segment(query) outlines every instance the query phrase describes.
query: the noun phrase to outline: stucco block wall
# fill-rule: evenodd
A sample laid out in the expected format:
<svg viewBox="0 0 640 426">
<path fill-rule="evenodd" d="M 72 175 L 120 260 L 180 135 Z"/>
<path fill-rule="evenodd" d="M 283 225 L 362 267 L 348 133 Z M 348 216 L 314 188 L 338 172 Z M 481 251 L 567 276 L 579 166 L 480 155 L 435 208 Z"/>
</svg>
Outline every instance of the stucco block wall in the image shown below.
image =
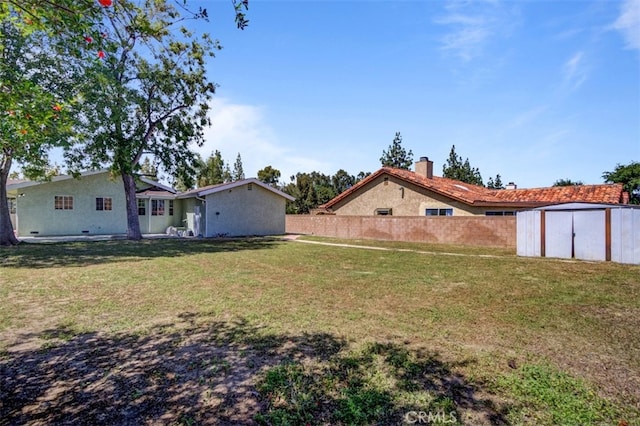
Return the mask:
<svg viewBox="0 0 640 426">
<path fill-rule="evenodd" d="M 335 205 L 332 209 L 336 215 L 367 216 L 375 215 L 376 209 L 385 208 L 392 208 L 393 216 L 425 216 L 425 210 L 429 208 L 453 208 L 453 216 L 465 216 L 484 215 L 487 209 L 483 208 L 472 207 L 400 180 L 396 178 L 383 175 L 362 188 L 347 199 Z M 388 181 L 383 180 L 388 177 Z"/>
<path fill-rule="evenodd" d="M 113 234 L 126 233 L 127 229 L 125 199 L 122 181 L 120 177 L 110 179 L 106 173 L 85 176 L 80 179 L 70 179 L 22 188 L 18 191 L 23 195 L 17 198 L 17 210 L 18 214 L 17 227 L 19 236 L 42 235 L 80 235 L 85 233 L 92 234 Z M 73 210 L 55 210 L 54 205 L 54 196 L 73 196 Z M 112 198 L 112 210 L 96 211 L 96 197 L 105 197 Z"/>
<path fill-rule="evenodd" d="M 369 239 L 454 244 L 505 248 L 516 249 L 516 217 L 463 216 L 443 217 L 392 217 L 386 216 L 286 215 L 286 233 L 292 233 L 352 239 Z"/>
<path fill-rule="evenodd" d="M 223 234 L 230 236 L 263 235 L 276 235 L 285 233 L 285 198 L 257 185 L 253 184 L 250 191 L 248 185 L 244 185 L 206 196 L 205 214 L 207 219 L 206 236 L 210 237 Z"/>
</svg>

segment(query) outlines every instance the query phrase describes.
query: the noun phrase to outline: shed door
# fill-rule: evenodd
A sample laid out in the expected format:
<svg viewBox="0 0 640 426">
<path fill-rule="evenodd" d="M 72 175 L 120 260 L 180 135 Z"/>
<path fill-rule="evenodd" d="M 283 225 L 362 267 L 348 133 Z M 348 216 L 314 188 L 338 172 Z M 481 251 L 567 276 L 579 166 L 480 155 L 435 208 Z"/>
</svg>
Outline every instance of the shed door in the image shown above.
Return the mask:
<svg viewBox="0 0 640 426">
<path fill-rule="evenodd" d="M 549 257 L 564 258 L 573 258 L 573 213 L 566 211 L 547 211 L 545 215 L 545 256 Z"/>
<path fill-rule="evenodd" d="M 582 211 L 577 211 L 573 213 L 574 240 L 574 250 L 575 258 L 586 260 L 606 260 L 605 214 L 604 210 Z"/>
</svg>

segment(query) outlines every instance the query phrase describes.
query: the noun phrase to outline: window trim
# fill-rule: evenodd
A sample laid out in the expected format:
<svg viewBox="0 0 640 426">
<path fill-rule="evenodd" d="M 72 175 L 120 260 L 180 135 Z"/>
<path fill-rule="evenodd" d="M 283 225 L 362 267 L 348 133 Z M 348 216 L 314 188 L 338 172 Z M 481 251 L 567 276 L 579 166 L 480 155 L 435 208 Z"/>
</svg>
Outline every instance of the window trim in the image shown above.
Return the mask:
<svg viewBox="0 0 640 426">
<path fill-rule="evenodd" d="M 486 211 L 485 214 L 485 216 L 515 216 L 517 212 L 513 211 Z"/>
<path fill-rule="evenodd" d="M 146 216 L 146 203 L 145 199 L 141 198 L 138 198 L 137 201 L 138 216 Z"/>
<path fill-rule="evenodd" d="M 174 200 L 168 200 L 168 215 L 170 216 L 174 216 Z"/>
<path fill-rule="evenodd" d="M 113 209 L 113 201 L 112 197 L 96 197 L 96 211 L 112 211 Z"/>
<path fill-rule="evenodd" d="M 430 217 L 438 217 L 442 216 L 447 217 L 452 217 L 453 215 L 453 208 L 425 208 L 425 216 Z"/>
<path fill-rule="evenodd" d="M 151 216 L 164 216 L 165 214 L 165 206 L 164 199 L 151 199 Z"/>
<path fill-rule="evenodd" d="M 54 195 L 54 210 L 74 210 L 74 197 L 70 195 Z"/>
</svg>

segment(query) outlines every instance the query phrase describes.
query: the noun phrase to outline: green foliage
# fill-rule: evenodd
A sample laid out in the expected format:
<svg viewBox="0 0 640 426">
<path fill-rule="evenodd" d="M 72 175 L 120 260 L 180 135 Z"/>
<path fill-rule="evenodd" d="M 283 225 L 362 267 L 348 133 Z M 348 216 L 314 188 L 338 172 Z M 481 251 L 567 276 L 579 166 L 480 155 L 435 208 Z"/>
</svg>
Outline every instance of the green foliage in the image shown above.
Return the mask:
<svg viewBox="0 0 640 426">
<path fill-rule="evenodd" d="M 515 373 L 502 376 L 497 380 L 497 384 L 500 389 L 508 392 L 518 398 L 522 405 L 520 414 L 528 417 L 529 407 L 533 408 L 540 413 L 544 413 L 545 417 L 536 419 L 535 423 L 571 425 L 600 424 L 613 424 L 619 414 L 611 404 L 601 398 L 581 380 L 574 378 L 547 365 L 523 365 Z M 514 423 L 519 423 L 522 419 L 514 418 Z M 513 417 L 518 417 L 516 409 Z"/>
<path fill-rule="evenodd" d="M 323 364 L 314 368 L 297 363 L 289 363 L 271 368 L 259 383 L 257 388 L 267 404 L 266 412 L 260 414 L 255 418 L 259 423 L 277 425 L 322 424 L 368 425 L 373 424 L 400 424 L 407 412 L 417 410 L 425 412 L 438 413 L 453 421 L 460 417 L 454 398 L 457 393 L 469 390 L 454 386 L 446 387 L 436 383 L 441 380 L 445 381 L 452 373 L 444 363 L 427 354 L 411 351 L 393 344 L 366 344 L 361 350 L 332 356 Z"/>
<path fill-rule="evenodd" d="M 140 173 L 145 176 L 155 180 L 159 179 L 158 178 L 158 169 L 156 165 L 152 163 L 149 157 L 145 157 L 141 164 L 140 165 Z"/>
<path fill-rule="evenodd" d="M 402 137 L 400 132 L 396 132 L 393 142 L 389 147 L 388 151 L 383 150 L 383 154 L 380 159 L 382 166 L 386 166 L 391 167 L 409 170 L 413 164 L 413 154 L 411 150 L 407 152 L 402 146 Z"/>
<path fill-rule="evenodd" d="M 276 169 L 269 165 L 262 169 L 258 171 L 257 175 L 257 179 L 274 187 L 278 187 L 279 183 L 279 180 L 281 176 L 281 172 L 277 169 Z"/>
<path fill-rule="evenodd" d="M 240 153 L 238 153 L 231 176 L 231 181 L 236 181 L 245 179 L 245 174 L 244 174 L 242 161 Z"/>
<path fill-rule="evenodd" d="M 487 183 L 487 188 L 492 189 L 500 189 L 498 190 L 505 189 L 505 188 L 502 182 L 500 174 L 497 174 L 495 180 L 494 179 L 490 177 Z"/>
<path fill-rule="evenodd" d="M 345 170 L 341 169 L 336 172 L 336 173 L 331 179 L 333 187 L 335 193 L 339 194 L 345 191 L 350 188 L 356 183 L 356 179 L 354 176 L 350 175 Z"/>
<path fill-rule="evenodd" d="M 205 160 L 198 158 L 196 165 L 197 186 L 201 188 L 206 186 L 219 184 L 231 181 L 231 175 L 222 158 L 220 151 L 217 150 Z"/>
<path fill-rule="evenodd" d="M 197 37 L 184 27 L 175 27 L 184 19 L 167 0 L 158 0 L 136 3 L 126 0 L 119 0 L 105 12 L 104 42 L 109 53 L 102 59 L 86 64 L 84 81 L 80 88 L 83 94 L 76 113 L 81 117 L 75 146 L 65 154 L 69 163 L 81 169 L 107 167 L 122 176 L 125 186 L 129 238 L 137 239 L 141 238 L 132 176 L 139 171 L 139 162 L 143 155 L 151 156 L 156 164 L 170 175 L 188 176 L 192 173 L 197 160 L 191 148 L 204 142 L 203 129 L 211 123 L 208 116 L 209 104 L 216 86 L 208 80 L 205 60 L 221 47 L 206 34 Z"/>
<path fill-rule="evenodd" d="M 338 194 L 333 185 L 332 177 L 316 171 L 309 173 L 298 173 L 292 177 L 292 182 L 286 185 L 283 189 L 284 192 L 296 198 L 293 202 L 287 202 L 287 213 L 292 214 L 305 214 L 334 198 Z"/>
<path fill-rule="evenodd" d="M 475 185 L 483 186 L 483 181 L 479 169 L 471 167 L 468 158 L 463 161 L 462 157 L 456 154 L 455 149 L 455 145 L 453 145 L 445 165 L 443 165 L 443 177 L 460 181 Z"/>
<path fill-rule="evenodd" d="M 585 184 L 581 181 L 574 181 L 570 179 L 559 179 L 554 182 L 552 186 L 556 187 L 567 186 L 579 186 Z"/>
<path fill-rule="evenodd" d="M 632 162 L 626 165 L 617 164 L 615 168 L 612 172 L 604 172 L 602 176 L 606 183 L 622 183 L 625 191 L 629 193 L 631 204 L 640 204 L 640 162 Z"/>
<path fill-rule="evenodd" d="M 70 105 L 73 100 L 73 83 L 77 82 L 78 74 L 72 65 L 72 61 L 65 59 L 66 52 L 63 47 L 54 45 L 44 32 L 21 32 L 9 18 L 0 22 L 0 38 L 1 42 L 0 57 L 0 113 L 0 246 L 18 243 L 14 236 L 7 205 L 6 183 L 13 163 L 21 164 L 24 174 L 32 178 L 47 178 L 46 172 L 49 167 L 47 154 L 50 147 L 64 146 L 70 133 L 73 117 L 70 113 Z"/>
</svg>

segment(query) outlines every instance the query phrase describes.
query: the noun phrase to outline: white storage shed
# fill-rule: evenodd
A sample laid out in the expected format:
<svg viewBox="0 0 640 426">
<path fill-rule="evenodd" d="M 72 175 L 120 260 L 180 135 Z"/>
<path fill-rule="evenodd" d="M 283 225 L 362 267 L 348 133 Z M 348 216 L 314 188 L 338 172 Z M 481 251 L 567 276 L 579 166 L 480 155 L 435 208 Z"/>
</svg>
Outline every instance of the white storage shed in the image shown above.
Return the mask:
<svg viewBox="0 0 640 426">
<path fill-rule="evenodd" d="M 640 264 L 640 206 L 579 203 L 570 203 L 543 207 L 517 213 L 517 255 L 522 256 L 534 256 L 617 262 L 619 263 Z"/>
</svg>

